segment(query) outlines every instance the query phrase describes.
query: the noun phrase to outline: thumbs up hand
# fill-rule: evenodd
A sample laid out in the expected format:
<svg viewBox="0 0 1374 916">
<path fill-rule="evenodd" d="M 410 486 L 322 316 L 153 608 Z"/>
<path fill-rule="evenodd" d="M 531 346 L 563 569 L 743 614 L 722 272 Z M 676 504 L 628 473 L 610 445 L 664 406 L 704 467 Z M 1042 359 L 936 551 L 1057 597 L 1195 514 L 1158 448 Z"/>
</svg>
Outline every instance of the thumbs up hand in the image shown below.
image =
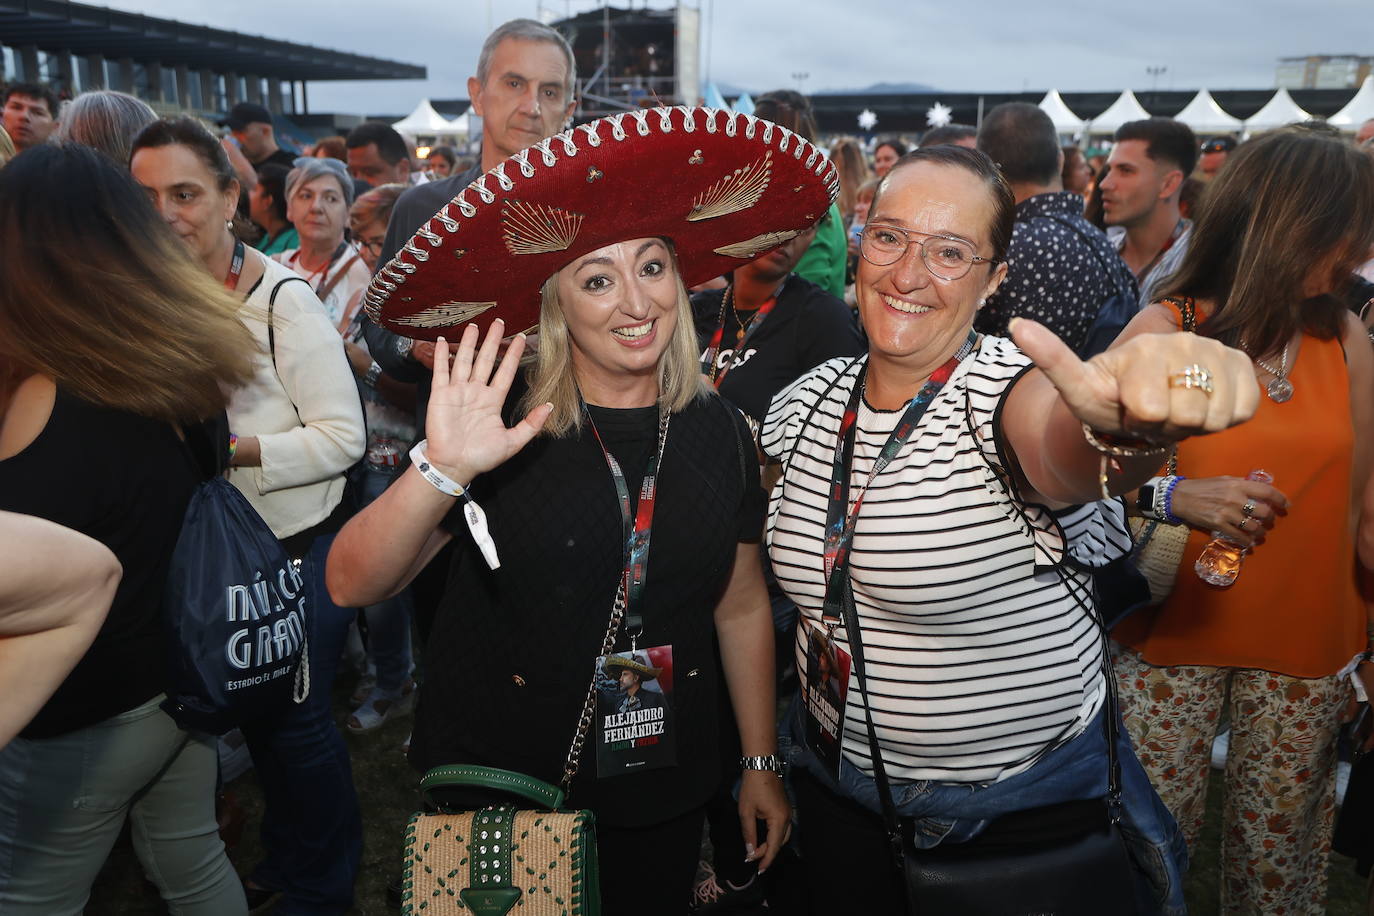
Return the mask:
<svg viewBox="0 0 1374 916">
<path fill-rule="evenodd" d="M 1097 431 L 1164 442 L 1176 441 L 1192 435 L 1221 431 L 1250 419 L 1259 404 L 1259 389 L 1250 359 L 1245 353 L 1191 333 L 1141 334 L 1084 362 L 1050 330 L 1034 321 L 1017 317 L 1009 325 L 1013 340 L 1048 378 L 1075 417 Z"/>
</svg>

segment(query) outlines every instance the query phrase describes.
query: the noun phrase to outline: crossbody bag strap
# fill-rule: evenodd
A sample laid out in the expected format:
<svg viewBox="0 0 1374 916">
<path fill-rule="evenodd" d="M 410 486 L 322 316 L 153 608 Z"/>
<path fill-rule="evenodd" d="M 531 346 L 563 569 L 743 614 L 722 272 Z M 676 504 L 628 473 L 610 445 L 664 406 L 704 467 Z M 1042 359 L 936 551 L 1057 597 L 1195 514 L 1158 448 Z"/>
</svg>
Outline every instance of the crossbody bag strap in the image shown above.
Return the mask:
<svg viewBox="0 0 1374 916">
<path fill-rule="evenodd" d="M 848 569 L 842 594 L 842 607 L 846 634 L 863 705 L 872 764 L 890 847 L 889 851 L 897 867 L 902 868 L 904 857 L 900 827 L 873 721 L 869 696 L 866 686 L 866 670 L 864 650 L 852 589 L 852 582 L 847 578 Z"/>
</svg>

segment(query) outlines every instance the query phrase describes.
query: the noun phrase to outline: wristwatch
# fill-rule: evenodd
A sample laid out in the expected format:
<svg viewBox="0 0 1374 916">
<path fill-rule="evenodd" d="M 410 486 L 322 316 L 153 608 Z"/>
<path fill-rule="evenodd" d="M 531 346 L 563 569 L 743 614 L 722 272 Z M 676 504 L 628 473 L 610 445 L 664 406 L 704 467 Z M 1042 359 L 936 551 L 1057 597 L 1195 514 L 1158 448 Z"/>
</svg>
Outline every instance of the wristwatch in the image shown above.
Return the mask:
<svg viewBox="0 0 1374 916">
<path fill-rule="evenodd" d="M 366 372 L 363 381 L 367 386 L 375 389 L 379 379 L 383 373 L 382 369 L 376 361 L 373 361 Z"/>
<path fill-rule="evenodd" d="M 1155 509 L 1155 503 L 1156 491 L 1163 478 L 1154 476 L 1139 488 L 1136 504 L 1141 515 L 1150 519 L 1158 519 Z"/>
<path fill-rule="evenodd" d="M 764 756 L 745 756 L 740 759 L 740 767 L 745 770 L 756 770 L 772 772 L 781 778 L 785 771 L 785 764 L 781 757 L 776 754 Z"/>
<path fill-rule="evenodd" d="M 398 336 L 394 344 L 395 353 L 398 359 L 403 360 L 410 357 L 415 343 L 413 338 Z"/>
</svg>

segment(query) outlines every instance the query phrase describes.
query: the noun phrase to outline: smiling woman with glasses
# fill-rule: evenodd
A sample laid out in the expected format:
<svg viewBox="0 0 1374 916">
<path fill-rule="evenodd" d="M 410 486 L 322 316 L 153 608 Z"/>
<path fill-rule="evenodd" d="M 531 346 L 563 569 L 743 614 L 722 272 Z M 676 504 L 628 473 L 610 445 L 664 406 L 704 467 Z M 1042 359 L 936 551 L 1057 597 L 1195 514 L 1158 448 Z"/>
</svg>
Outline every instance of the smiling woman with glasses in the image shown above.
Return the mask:
<svg viewBox="0 0 1374 916">
<path fill-rule="evenodd" d="M 802 611 L 796 639 L 797 668 L 808 680 L 789 720 L 803 856 L 830 867 L 807 871 L 813 912 L 904 912 L 908 891 L 891 855 L 889 823 L 913 819 L 915 847 L 974 843 L 998 818 L 1015 813 L 1042 846 L 1070 801 L 1108 796 L 1109 739 L 1120 760 L 1119 809 L 1142 880 L 1075 910 L 1077 884 L 1056 873 L 1063 896 L 1033 907 L 1065 912 L 1122 912 L 1184 912 L 1179 879 L 1187 860 L 1176 827 L 1116 726 L 1088 569 L 1126 554 L 1130 544 L 1118 495 L 1145 479 L 1167 443 L 1241 422 L 1254 411 L 1257 396 L 1245 355 L 1214 342 L 1174 333 L 1122 346 L 1084 363 L 1043 326 L 1016 321 L 1016 342 L 974 333 L 973 316 L 1004 279 L 1015 201 L 994 163 L 979 151 L 943 145 L 916 151 L 894 165 L 879 187 L 861 236 L 855 295 L 869 344 L 866 357 L 831 359 L 774 398 L 762 431 L 765 451 L 784 462 L 782 481 L 773 488 L 767 546 L 779 583 Z M 934 912 L 1001 912 L 1000 904 L 1032 905 L 998 879 Z M 839 685 L 809 681 L 820 666 L 815 644 L 835 652 Z M 1077 837 L 1098 823 L 1088 818 L 1059 833 Z"/>
</svg>

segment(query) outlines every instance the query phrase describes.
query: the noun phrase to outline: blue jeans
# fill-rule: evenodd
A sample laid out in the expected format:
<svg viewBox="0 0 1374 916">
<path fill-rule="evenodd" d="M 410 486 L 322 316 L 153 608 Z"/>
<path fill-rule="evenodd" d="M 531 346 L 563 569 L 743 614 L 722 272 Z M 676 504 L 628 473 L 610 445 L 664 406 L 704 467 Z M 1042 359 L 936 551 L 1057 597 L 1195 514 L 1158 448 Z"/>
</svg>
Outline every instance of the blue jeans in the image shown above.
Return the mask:
<svg viewBox="0 0 1374 916">
<path fill-rule="evenodd" d="M 156 883 L 171 913 L 181 916 L 240 916 L 246 909 L 243 892 L 220 840 L 215 815 L 216 750 L 212 738 L 183 731 L 160 708 L 161 694 L 142 705 L 85 728 L 48 739 L 15 739 L 0 751 L 0 911 L 9 916 L 75 916 L 84 908 L 93 882 L 128 819 L 137 855 L 147 875 Z"/>
<path fill-rule="evenodd" d="M 996 817 L 1013 812 L 1068 801 L 1103 797 L 1107 789 L 1106 736 L 1100 711 L 1083 733 L 1046 755 L 1028 770 L 990 785 L 927 781 L 891 783 L 892 797 L 899 817 L 914 819 L 916 846 L 928 849 L 943 842 L 963 842 L 973 839 Z M 1124 727 L 1119 729 L 1117 753 L 1121 769 L 1122 817 L 1120 827 L 1132 859 L 1142 879 L 1136 887 L 1138 913 L 1186 916 L 1182 879 L 1188 864 L 1187 848 L 1173 818 L 1158 797 L 1138 761 Z M 877 783 L 842 756 L 839 778 L 835 779 L 807 746 L 800 702 L 795 701 L 784 723 L 780 746 L 790 765 L 802 767 L 826 789 L 881 815 Z"/>
<path fill-rule="evenodd" d="M 412 664 L 411 625 L 413 606 L 411 591 L 408 586 L 392 598 L 363 608 L 367 624 L 367 654 L 375 666 L 378 690 L 389 695 L 397 695 L 410 676 Z M 400 468 L 386 471 L 364 466 L 359 475 L 359 509 L 368 505 L 380 496 L 399 475 Z"/>
<path fill-rule="evenodd" d="M 274 912 L 287 916 L 341 915 L 350 909 L 362 848 L 362 824 L 347 748 L 333 720 L 332 689 L 348 628 L 355 612 L 333 604 L 324 585 L 325 562 L 334 534 L 317 537 L 302 563 L 302 575 L 306 585 L 310 675 L 310 693 L 305 702 L 291 705 L 276 721 L 243 728 L 264 795 L 265 808 L 261 833 L 265 856 L 249 879 L 256 885 L 286 894 Z"/>
</svg>

